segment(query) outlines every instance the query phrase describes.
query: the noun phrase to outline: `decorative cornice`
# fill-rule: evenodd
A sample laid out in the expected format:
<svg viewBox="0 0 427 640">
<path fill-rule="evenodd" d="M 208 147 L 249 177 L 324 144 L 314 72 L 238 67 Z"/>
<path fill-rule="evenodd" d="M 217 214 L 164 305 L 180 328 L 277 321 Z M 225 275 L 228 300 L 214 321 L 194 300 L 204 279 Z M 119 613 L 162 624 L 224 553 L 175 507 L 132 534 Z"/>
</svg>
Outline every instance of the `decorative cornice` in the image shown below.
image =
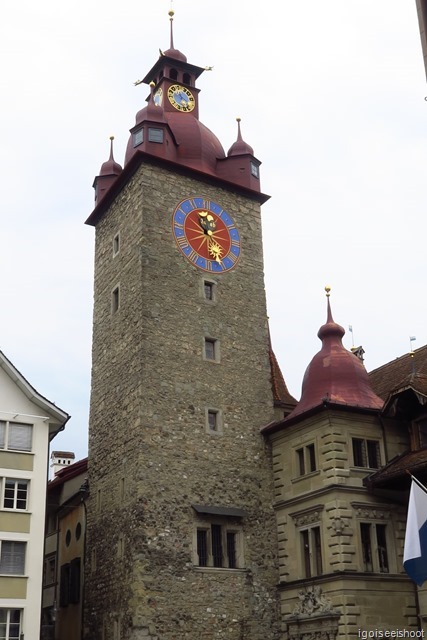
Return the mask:
<svg viewBox="0 0 427 640">
<path fill-rule="evenodd" d="M 296 526 L 299 527 L 306 525 L 310 525 L 316 523 L 320 521 L 320 513 L 324 510 L 324 505 L 319 504 L 312 507 L 304 509 L 298 512 L 291 513 L 289 514 L 294 521 Z"/>
</svg>

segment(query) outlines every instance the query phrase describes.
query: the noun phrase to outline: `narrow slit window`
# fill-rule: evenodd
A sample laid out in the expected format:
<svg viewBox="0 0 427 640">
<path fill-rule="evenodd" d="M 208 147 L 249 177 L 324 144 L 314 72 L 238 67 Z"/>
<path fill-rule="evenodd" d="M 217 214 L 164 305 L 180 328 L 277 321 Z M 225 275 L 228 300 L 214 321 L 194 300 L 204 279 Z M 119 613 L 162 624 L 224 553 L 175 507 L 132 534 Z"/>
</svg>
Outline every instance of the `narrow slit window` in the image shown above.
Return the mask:
<svg viewBox="0 0 427 640">
<path fill-rule="evenodd" d="M 120 292 L 119 287 L 117 287 L 113 290 L 112 295 L 112 312 L 115 313 L 118 311 L 120 304 Z"/>
</svg>

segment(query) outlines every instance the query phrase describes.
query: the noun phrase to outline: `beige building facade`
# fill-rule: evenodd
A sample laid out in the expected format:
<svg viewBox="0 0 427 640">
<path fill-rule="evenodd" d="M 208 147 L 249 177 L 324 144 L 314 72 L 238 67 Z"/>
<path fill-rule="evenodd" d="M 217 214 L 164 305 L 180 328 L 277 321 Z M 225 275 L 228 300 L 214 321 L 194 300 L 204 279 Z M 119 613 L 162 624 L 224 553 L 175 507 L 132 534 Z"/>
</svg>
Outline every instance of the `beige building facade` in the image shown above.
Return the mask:
<svg viewBox="0 0 427 640">
<path fill-rule="evenodd" d="M 401 422 L 382 415 L 384 401 L 374 393 L 367 373 L 357 356 L 345 350 L 340 341 L 345 331 L 333 321 L 328 300 L 328 320 L 319 331 L 322 348 L 309 365 L 304 379 L 301 400 L 287 418 L 262 429 L 272 446 L 275 481 L 275 508 L 278 522 L 281 614 L 288 638 L 299 638 L 310 632 L 313 638 L 321 638 L 323 632 L 331 633 L 328 637 L 347 638 L 358 637 L 359 632 L 404 630 L 415 633 L 421 625 L 416 587 L 403 571 L 403 551 L 406 523 L 407 492 L 403 486 L 401 491 L 378 491 L 366 486 L 366 478 L 410 446 L 408 435 Z"/>
<path fill-rule="evenodd" d="M 0 636 L 12 640 L 38 640 L 40 636 L 40 606 L 42 594 L 43 556 L 46 494 L 49 442 L 65 424 L 70 416 L 38 393 L 4 355 L 0 352 L 0 569 Z"/>
</svg>

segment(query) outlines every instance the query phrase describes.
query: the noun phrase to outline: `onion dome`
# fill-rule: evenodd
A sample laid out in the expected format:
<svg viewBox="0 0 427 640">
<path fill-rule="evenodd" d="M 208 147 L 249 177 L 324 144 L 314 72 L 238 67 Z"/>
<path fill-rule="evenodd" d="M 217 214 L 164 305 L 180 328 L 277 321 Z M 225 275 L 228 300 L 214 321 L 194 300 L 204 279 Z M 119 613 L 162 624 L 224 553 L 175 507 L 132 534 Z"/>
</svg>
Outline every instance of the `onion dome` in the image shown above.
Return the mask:
<svg viewBox="0 0 427 640">
<path fill-rule="evenodd" d="M 231 156 L 243 155 L 247 154 L 254 155 L 253 148 L 244 141 L 241 134 L 241 125 L 240 127 L 241 118 L 236 118 L 238 125 L 238 132 L 237 139 L 230 148 L 227 155 L 230 157 Z"/>
<path fill-rule="evenodd" d="M 171 10 L 167 13 L 170 17 L 170 48 L 164 52 L 160 52 L 160 54 L 179 60 L 183 62 L 187 62 L 187 57 L 183 53 L 178 50 L 174 48 L 173 39 L 173 20 L 174 12 L 175 11 Z"/>
<path fill-rule="evenodd" d="M 121 173 L 122 169 L 121 165 L 117 163 L 114 159 L 113 152 L 113 144 L 114 136 L 110 136 L 110 155 L 108 160 L 102 164 L 99 176 L 105 176 L 118 175 Z"/>
<path fill-rule="evenodd" d="M 357 409 L 381 410 L 383 402 L 374 392 L 371 386 L 368 374 L 360 358 L 344 348 L 342 341 L 345 331 L 342 326 L 334 322 L 332 315 L 329 298 L 330 287 L 327 287 L 327 322 L 319 329 L 318 336 L 322 342 L 322 348 L 314 357 L 307 368 L 303 379 L 301 400 L 287 419 L 293 418 L 317 407 L 331 405 L 343 405 Z"/>
</svg>

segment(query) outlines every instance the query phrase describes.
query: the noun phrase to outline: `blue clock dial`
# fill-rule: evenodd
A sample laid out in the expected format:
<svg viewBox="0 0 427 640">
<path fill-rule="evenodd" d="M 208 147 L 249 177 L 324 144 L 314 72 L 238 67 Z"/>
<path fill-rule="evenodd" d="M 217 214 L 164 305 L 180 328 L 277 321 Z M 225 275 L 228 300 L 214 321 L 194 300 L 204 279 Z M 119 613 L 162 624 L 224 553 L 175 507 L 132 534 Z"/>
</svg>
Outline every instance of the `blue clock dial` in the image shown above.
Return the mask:
<svg viewBox="0 0 427 640">
<path fill-rule="evenodd" d="M 223 273 L 229 271 L 235 267 L 240 257 L 241 251 L 241 241 L 239 232 L 231 216 L 218 204 L 203 197 L 192 197 L 184 200 L 178 204 L 173 214 L 173 233 L 178 247 L 184 256 L 193 264 L 202 270 L 217 273 Z"/>
</svg>

